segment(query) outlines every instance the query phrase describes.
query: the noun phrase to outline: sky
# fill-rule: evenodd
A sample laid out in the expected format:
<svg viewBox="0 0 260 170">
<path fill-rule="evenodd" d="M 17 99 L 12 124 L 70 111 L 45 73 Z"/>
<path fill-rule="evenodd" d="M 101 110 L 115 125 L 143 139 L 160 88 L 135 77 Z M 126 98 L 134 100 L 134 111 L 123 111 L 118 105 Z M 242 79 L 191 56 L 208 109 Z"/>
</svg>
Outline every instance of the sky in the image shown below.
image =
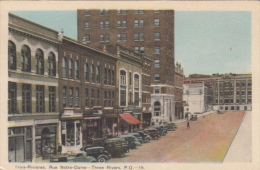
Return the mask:
<svg viewBox="0 0 260 170">
<path fill-rule="evenodd" d="M 175 11 L 175 61 L 178 61 L 183 67 L 185 76 L 196 73 L 201 74 L 209 74 L 218 73 L 222 74 L 229 73 L 251 73 L 251 12 L 245 11 Z M 62 28 L 65 35 L 76 40 L 77 40 L 77 12 L 73 10 L 71 11 L 10 11 L 11 13 L 40 24 L 60 32 Z"/>
</svg>

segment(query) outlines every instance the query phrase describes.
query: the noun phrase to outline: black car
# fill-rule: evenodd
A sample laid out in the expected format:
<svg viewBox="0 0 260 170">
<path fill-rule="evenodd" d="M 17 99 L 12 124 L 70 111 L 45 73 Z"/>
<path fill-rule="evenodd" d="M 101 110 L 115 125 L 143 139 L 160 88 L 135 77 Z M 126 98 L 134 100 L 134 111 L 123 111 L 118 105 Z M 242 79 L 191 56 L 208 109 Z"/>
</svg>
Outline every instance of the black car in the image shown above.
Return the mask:
<svg viewBox="0 0 260 170">
<path fill-rule="evenodd" d="M 152 138 L 151 139 L 150 135 L 147 134 L 142 131 L 138 131 L 137 133 L 141 136 L 144 142 L 146 143 L 150 142 L 150 141 Z"/>
<path fill-rule="evenodd" d="M 111 155 L 102 147 L 86 147 L 81 149 L 81 150 L 85 151 L 87 155 L 87 156 L 91 156 L 97 159 L 98 162 L 105 162 L 111 158 Z"/>
<path fill-rule="evenodd" d="M 160 126 L 156 126 L 158 127 L 153 127 L 158 130 L 161 136 L 166 136 L 167 132 L 168 131 L 164 128 Z"/>
</svg>

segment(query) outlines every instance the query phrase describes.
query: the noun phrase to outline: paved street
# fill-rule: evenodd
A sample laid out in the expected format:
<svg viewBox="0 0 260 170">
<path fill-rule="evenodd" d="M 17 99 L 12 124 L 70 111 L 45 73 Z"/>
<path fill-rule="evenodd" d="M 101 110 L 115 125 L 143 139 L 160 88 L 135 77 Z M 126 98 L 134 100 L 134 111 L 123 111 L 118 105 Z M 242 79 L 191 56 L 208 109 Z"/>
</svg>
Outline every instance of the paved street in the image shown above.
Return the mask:
<svg viewBox="0 0 260 170">
<path fill-rule="evenodd" d="M 109 162 L 222 162 L 235 135 L 245 114 L 245 111 L 229 111 L 222 114 L 213 113 L 205 116 L 205 118 L 199 117 L 197 121 L 190 121 L 190 129 L 186 129 L 186 122 L 178 123 L 179 129 L 176 131 L 169 131 L 167 135 L 158 140 L 154 140 L 150 143 L 144 144 L 137 149 L 133 150 L 126 154 L 125 158 L 115 158 L 110 160 Z"/>
</svg>

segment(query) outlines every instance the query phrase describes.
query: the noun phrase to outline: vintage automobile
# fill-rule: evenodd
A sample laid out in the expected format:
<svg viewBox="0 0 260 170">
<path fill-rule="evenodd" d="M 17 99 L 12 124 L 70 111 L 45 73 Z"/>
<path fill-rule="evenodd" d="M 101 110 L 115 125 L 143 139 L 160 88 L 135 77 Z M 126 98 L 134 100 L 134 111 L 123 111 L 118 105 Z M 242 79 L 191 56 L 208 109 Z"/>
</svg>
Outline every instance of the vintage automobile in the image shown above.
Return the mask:
<svg viewBox="0 0 260 170">
<path fill-rule="evenodd" d="M 168 131 L 173 130 L 174 131 L 178 129 L 178 126 L 173 122 L 168 122 L 166 125 L 166 126 L 168 130 Z"/>
<path fill-rule="evenodd" d="M 128 133 L 128 135 L 132 135 L 136 137 L 142 145 L 143 141 L 143 140 L 141 136 L 137 133 Z"/>
<path fill-rule="evenodd" d="M 142 131 L 138 131 L 137 133 L 141 136 L 144 142 L 145 143 L 146 143 L 150 142 L 152 138 L 151 137 L 151 136 L 147 134 Z"/>
<path fill-rule="evenodd" d="M 67 162 L 67 159 L 68 155 L 66 154 L 63 154 L 59 155 L 54 155 L 50 157 L 50 162 Z"/>
<path fill-rule="evenodd" d="M 105 140 L 104 144 L 104 148 L 110 153 L 112 157 L 120 157 L 120 158 L 124 157 L 126 152 L 129 152 L 128 142 L 124 139 L 126 138 L 113 138 Z"/>
<path fill-rule="evenodd" d="M 153 129 L 149 128 L 151 129 L 146 129 L 143 131 L 152 137 L 152 139 L 158 140 L 161 136 L 159 132 L 157 131 L 159 130 Z"/>
<path fill-rule="evenodd" d="M 80 150 L 82 150 L 86 152 L 87 156 L 92 156 L 97 159 L 98 162 L 105 162 L 111 158 L 111 154 L 108 154 L 110 153 L 103 148 L 103 147 L 98 146 L 96 147 L 85 147 Z"/>
<path fill-rule="evenodd" d="M 87 156 L 85 152 L 77 152 L 79 153 L 63 154 L 59 155 L 55 155 L 50 158 L 50 162 L 89 162 L 89 163 L 93 162 L 97 162 L 96 158 L 95 158 L 91 156 Z"/>
<path fill-rule="evenodd" d="M 164 128 L 160 126 L 154 126 L 153 128 L 157 129 L 159 132 L 161 136 L 166 136 L 167 134 L 167 130 Z"/>
<path fill-rule="evenodd" d="M 137 147 L 135 146 L 140 146 L 141 144 L 137 138 L 131 135 L 120 135 L 116 138 L 125 138 L 126 141 L 128 141 L 128 145 L 130 149 L 133 149 Z"/>
</svg>

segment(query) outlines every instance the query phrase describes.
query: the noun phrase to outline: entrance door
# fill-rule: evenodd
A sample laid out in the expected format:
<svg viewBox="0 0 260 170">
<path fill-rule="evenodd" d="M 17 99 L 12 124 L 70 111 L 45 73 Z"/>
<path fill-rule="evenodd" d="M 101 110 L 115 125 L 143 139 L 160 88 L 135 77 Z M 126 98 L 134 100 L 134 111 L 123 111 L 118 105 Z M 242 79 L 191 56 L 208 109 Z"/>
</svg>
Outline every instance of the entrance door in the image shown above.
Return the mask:
<svg viewBox="0 0 260 170">
<path fill-rule="evenodd" d="M 42 131 L 41 139 L 42 151 L 42 159 L 48 159 L 51 151 L 50 144 L 50 132 L 48 128 L 44 128 Z"/>
<path fill-rule="evenodd" d="M 9 139 L 9 151 L 8 156 L 9 162 L 24 162 L 24 137 L 12 137 L 10 138 Z"/>
</svg>

